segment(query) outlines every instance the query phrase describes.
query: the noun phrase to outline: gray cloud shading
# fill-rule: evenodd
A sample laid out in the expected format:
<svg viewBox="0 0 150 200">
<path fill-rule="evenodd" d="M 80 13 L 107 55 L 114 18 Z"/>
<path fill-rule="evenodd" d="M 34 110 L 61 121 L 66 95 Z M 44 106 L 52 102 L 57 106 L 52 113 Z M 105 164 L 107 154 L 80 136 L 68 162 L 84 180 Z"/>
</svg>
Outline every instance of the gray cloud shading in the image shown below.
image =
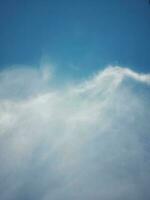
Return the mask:
<svg viewBox="0 0 150 200">
<path fill-rule="evenodd" d="M 20 70 L 16 68 L 1 72 L 0 77 L 0 186 L 0 200 L 29 200 L 33 199 L 40 200 L 92 200 L 90 199 L 99 200 L 150 200 L 150 194 L 149 188 L 150 180 L 150 104 L 149 100 L 150 94 L 150 75 L 137 73 L 127 68 L 115 67 L 110 66 L 89 79 L 67 87 L 53 88 L 48 80 L 47 76 L 43 75 L 43 71 L 35 69 L 24 69 Z"/>
</svg>

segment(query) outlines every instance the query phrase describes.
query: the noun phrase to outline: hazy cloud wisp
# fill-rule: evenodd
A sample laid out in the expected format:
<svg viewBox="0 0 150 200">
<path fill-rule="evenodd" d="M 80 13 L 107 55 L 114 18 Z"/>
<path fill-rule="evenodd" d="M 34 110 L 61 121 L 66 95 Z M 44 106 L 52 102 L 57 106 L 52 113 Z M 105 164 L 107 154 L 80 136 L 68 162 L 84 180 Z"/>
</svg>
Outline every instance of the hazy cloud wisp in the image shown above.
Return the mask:
<svg viewBox="0 0 150 200">
<path fill-rule="evenodd" d="M 149 92 L 150 74 L 140 74 L 127 68 L 115 67 L 111 66 L 85 81 L 76 85 L 70 85 L 69 87 L 53 88 L 44 73 L 35 69 L 22 69 L 23 71 L 16 70 L 2 72 L 0 76 L 0 166 L 0 200 L 32 199 L 43 200 L 77 200 L 90 199 L 117 200 L 123 199 L 128 200 L 148 200 L 150 197 L 149 187 L 150 181 L 150 172 L 149 168 L 150 164 L 149 148 L 150 112 Z"/>
</svg>

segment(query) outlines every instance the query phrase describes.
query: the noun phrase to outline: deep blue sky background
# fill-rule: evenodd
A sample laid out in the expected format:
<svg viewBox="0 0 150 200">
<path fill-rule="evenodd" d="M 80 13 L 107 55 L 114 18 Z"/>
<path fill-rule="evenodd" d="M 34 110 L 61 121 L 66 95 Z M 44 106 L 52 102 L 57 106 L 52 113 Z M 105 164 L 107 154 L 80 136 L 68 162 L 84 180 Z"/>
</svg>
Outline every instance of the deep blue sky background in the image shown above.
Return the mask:
<svg viewBox="0 0 150 200">
<path fill-rule="evenodd" d="M 42 58 L 46 59 L 55 64 L 60 72 L 65 73 L 75 73 L 78 75 L 85 74 L 99 69 L 109 64 L 117 64 L 123 66 L 127 66 L 142 72 L 150 72 L 150 5 L 148 4 L 148 0 L 0 0 L 0 69 L 16 64 L 37 66 Z"/>
</svg>

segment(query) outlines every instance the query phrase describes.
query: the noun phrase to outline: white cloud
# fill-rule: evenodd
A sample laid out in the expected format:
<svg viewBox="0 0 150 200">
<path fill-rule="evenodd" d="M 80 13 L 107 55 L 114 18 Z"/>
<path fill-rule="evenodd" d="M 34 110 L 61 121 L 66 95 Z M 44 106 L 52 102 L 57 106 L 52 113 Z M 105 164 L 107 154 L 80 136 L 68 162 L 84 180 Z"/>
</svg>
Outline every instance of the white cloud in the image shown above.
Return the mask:
<svg viewBox="0 0 150 200">
<path fill-rule="evenodd" d="M 53 88 L 47 80 L 48 79 L 46 71 L 42 72 L 35 69 L 28 69 L 5 71 L 1 73 L 0 100 L 0 181 L 0 200 L 18 199 L 57 200 L 77 199 L 81 200 L 86 199 L 102 199 L 107 200 L 126 199 L 130 200 L 147 199 L 150 195 L 148 187 L 150 180 L 149 166 L 150 162 L 149 151 L 149 135 L 150 125 L 149 125 L 150 113 L 149 92 L 150 74 L 140 74 L 127 68 L 115 67 L 108 67 L 91 78 L 81 83 L 67 87 Z"/>
</svg>

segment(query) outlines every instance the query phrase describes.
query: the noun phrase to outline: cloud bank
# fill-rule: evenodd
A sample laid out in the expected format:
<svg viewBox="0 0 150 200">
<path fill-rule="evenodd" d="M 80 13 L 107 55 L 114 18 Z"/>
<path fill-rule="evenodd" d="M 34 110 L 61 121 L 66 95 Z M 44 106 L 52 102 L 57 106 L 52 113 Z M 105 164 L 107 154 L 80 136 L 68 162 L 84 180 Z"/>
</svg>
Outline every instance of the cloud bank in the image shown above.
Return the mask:
<svg viewBox="0 0 150 200">
<path fill-rule="evenodd" d="M 150 194 L 149 188 L 150 180 L 150 125 L 149 121 L 150 117 L 150 104 L 149 100 L 150 94 L 150 74 L 140 74 L 127 68 L 115 67 L 111 66 L 84 81 L 64 87 L 53 87 L 53 80 L 49 80 L 43 71 L 31 68 L 14 69 L 1 72 L 0 77 L 0 199 L 3 200 L 71 200 L 100 200 L 150 200 Z"/>
</svg>

